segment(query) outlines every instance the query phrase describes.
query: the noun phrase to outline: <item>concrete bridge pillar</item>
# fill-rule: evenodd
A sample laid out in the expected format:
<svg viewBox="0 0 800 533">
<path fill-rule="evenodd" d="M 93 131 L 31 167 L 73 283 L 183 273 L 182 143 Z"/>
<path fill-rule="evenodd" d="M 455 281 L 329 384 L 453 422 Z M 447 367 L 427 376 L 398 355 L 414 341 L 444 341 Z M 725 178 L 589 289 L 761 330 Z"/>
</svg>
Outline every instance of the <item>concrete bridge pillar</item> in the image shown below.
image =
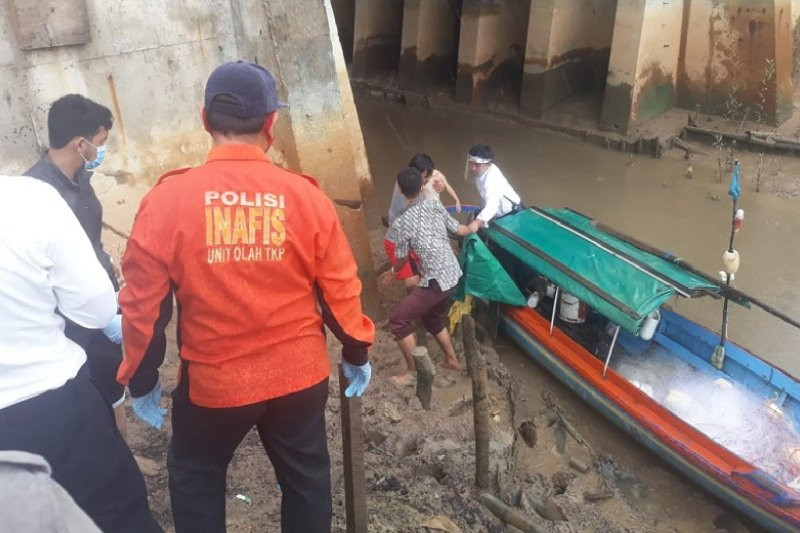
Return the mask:
<svg viewBox="0 0 800 533">
<path fill-rule="evenodd" d="M 461 103 L 483 104 L 490 92 L 503 93 L 492 96 L 503 96 L 509 90 L 518 94 L 521 83 L 522 68 L 530 7 L 530 0 L 495 0 L 491 2 L 476 0 L 464 0 L 462 11 L 459 43 L 456 99 Z"/>
<path fill-rule="evenodd" d="M 289 168 L 314 176 L 328 196 L 333 199 L 358 265 L 359 276 L 364 286 L 363 303 L 372 317 L 380 314 L 376 277 L 366 227 L 361 189 L 368 185 L 369 174 L 360 126 L 354 107 L 330 2 L 311 2 L 241 0 L 237 3 L 241 36 L 237 43 L 237 56 L 247 58 L 255 58 L 274 73 L 279 83 L 280 94 L 290 106 L 282 111 L 277 124 L 279 145 L 269 152 Z"/>
<path fill-rule="evenodd" d="M 334 12 L 336 25 L 343 54 L 346 63 L 351 63 L 353 59 L 355 12 L 355 0 L 331 0 L 331 6 Z"/>
<path fill-rule="evenodd" d="M 354 76 L 363 78 L 387 70 L 396 70 L 399 64 L 401 39 L 403 24 L 403 0 L 355 0 L 353 57 L 351 70 Z"/>
<path fill-rule="evenodd" d="M 798 13 L 796 0 L 731 0 L 724 2 L 709 0 L 693 0 L 686 6 L 685 23 L 685 40 L 680 63 L 679 104 L 683 107 L 738 118 L 747 114 L 747 119 L 776 124 L 788 119 L 792 113 L 792 78 L 793 23 Z"/>
<path fill-rule="evenodd" d="M 573 0 L 566 2 L 555 0 L 531 0 L 520 104 L 522 113 L 537 117 L 549 107 L 575 94 L 590 91 L 602 91 L 605 85 L 612 39 L 617 0 Z"/>
<path fill-rule="evenodd" d="M 403 16 L 403 24 L 399 76 L 401 87 L 413 90 L 423 89 L 433 85 L 455 82 L 456 76 L 457 43 L 459 27 L 460 2 L 453 0 L 405 0 Z"/>
<path fill-rule="evenodd" d="M 684 2 L 677 0 L 619 0 L 616 14 L 608 74 L 601 115 L 600 128 L 623 133 L 675 106 L 678 64 L 682 34 Z"/>
</svg>

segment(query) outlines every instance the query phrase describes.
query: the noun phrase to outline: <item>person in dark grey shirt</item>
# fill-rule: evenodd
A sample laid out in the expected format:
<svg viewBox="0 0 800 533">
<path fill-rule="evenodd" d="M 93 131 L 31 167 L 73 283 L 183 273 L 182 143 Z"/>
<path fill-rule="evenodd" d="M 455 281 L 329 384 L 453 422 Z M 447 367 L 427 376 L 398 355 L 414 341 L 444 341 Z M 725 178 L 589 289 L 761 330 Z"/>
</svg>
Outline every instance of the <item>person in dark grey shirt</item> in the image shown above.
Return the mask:
<svg viewBox="0 0 800 533">
<path fill-rule="evenodd" d="M 82 96 L 71 94 L 63 97 L 52 104 L 48 114 L 48 129 L 50 148 L 25 174 L 50 184 L 56 189 L 75 215 L 90 241 L 98 260 L 113 284 L 115 291 L 119 291 L 119 284 L 111 258 L 103 248 L 101 239 L 103 209 L 91 184 L 92 170 L 102 163 L 106 156 L 105 143 L 113 124 L 113 117 L 109 109 Z M 114 407 L 118 426 L 124 436 L 126 429 L 124 409 L 124 387 L 116 381 L 116 374 L 122 359 L 120 315 L 116 316 L 110 325 L 102 330 L 87 329 L 66 319 L 65 334 L 86 351 L 92 379 L 108 402 Z"/>
</svg>

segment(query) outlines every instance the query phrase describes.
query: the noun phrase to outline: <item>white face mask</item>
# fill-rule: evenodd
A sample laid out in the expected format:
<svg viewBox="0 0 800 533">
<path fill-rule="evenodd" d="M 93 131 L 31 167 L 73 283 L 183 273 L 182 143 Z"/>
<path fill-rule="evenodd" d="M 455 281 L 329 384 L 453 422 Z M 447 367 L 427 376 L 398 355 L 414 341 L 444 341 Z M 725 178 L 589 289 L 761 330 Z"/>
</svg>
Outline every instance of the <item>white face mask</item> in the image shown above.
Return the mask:
<svg viewBox="0 0 800 533">
<path fill-rule="evenodd" d="M 101 165 L 104 161 L 107 154 L 107 150 L 105 144 L 98 147 L 94 145 L 89 141 L 87 139 L 83 138 L 88 144 L 96 149 L 96 156 L 93 160 L 89 161 L 79 152 L 78 152 L 84 160 L 85 163 L 84 168 L 87 170 L 91 170 L 95 169 Z"/>
</svg>

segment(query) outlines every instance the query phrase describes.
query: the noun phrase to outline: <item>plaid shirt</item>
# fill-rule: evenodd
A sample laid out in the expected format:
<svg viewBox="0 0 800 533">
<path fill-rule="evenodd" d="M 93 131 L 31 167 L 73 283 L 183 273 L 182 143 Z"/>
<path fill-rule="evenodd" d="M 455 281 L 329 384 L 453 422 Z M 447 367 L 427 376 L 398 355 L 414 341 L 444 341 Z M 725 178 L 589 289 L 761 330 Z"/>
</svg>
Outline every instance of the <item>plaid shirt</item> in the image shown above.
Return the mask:
<svg viewBox="0 0 800 533">
<path fill-rule="evenodd" d="M 420 286 L 427 287 L 431 280 L 436 280 L 442 291 L 449 290 L 457 284 L 462 272 L 450 243 L 447 231 L 456 232 L 460 224 L 446 212 L 446 210 L 440 202 L 420 197 L 411 203 L 391 225 L 386 238 L 396 244 L 395 255 L 398 259 L 408 256 L 409 250 L 413 250 L 419 257 L 419 268 L 421 277 Z"/>
</svg>

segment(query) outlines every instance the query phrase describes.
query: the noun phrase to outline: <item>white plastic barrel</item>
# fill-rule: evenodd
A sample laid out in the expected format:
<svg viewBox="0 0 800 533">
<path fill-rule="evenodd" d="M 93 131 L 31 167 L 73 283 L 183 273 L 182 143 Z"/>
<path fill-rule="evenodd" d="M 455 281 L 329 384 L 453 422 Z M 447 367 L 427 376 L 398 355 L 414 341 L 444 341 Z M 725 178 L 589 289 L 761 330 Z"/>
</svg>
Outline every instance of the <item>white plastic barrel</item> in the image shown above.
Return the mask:
<svg viewBox="0 0 800 533">
<path fill-rule="evenodd" d="M 587 314 L 587 307 L 585 303 L 581 302 L 578 298 L 571 294 L 566 292 L 562 292 L 560 297 L 559 314 L 559 318 L 563 321 L 576 324 L 585 322 Z"/>
<path fill-rule="evenodd" d="M 658 325 L 660 321 L 660 314 L 658 310 L 655 310 L 648 315 L 641 327 L 639 335 L 642 339 L 648 341 L 652 339 Z"/>
</svg>

